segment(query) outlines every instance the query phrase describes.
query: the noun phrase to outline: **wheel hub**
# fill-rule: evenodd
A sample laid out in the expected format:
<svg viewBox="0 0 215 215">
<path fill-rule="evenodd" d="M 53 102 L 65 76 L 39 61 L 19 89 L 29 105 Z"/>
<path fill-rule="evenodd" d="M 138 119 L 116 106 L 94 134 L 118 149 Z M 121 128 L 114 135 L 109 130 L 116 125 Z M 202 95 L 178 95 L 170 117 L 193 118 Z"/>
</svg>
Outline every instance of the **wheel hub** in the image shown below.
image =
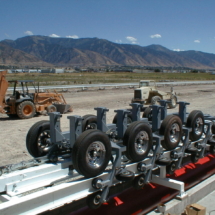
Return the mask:
<svg viewBox="0 0 215 215">
<path fill-rule="evenodd" d="M 49 151 L 49 150 L 51 146 L 50 135 L 50 131 L 48 130 L 43 131 L 39 136 L 38 139 L 38 148 L 41 153 Z"/>
<path fill-rule="evenodd" d="M 96 205 L 100 204 L 101 195 L 100 197 L 100 195 L 96 195 L 94 199 L 94 204 Z"/>
<path fill-rule="evenodd" d="M 105 154 L 106 152 L 105 147 L 103 143 L 99 141 L 97 141 L 92 143 L 91 143 L 88 148 L 87 150 L 86 157 L 87 163 L 88 163 L 90 167 L 95 168 L 99 168 L 103 163 L 105 159 Z"/>
<path fill-rule="evenodd" d="M 148 132 L 143 131 L 140 131 L 137 135 L 135 139 L 135 151 L 139 154 L 141 155 L 144 154 L 147 149 L 149 138 L 149 137 L 147 133 Z"/>
<path fill-rule="evenodd" d="M 201 117 L 199 117 L 196 119 L 195 126 L 195 133 L 198 135 L 200 135 L 202 132 L 203 121 Z"/>
<path fill-rule="evenodd" d="M 170 138 L 171 142 L 175 143 L 178 141 L 180 134 L 179 136 L 180 130 L 179 125 L 177 123 L 173 123 L 171 127 L 170 134 Z"/>
<path fill-rule="evenodd" d="M 23 109 L 24 114 L 26 115 L 30 115 L 32 112 L 32 107 L 30 105 L 26 105 Z"/>
<path fill-rule="evenodd" d="M 86 130 L 91 129 L 97 129 L 97 124 L 95 123 L 91 123 L 87 125 Z"/>
</svg>

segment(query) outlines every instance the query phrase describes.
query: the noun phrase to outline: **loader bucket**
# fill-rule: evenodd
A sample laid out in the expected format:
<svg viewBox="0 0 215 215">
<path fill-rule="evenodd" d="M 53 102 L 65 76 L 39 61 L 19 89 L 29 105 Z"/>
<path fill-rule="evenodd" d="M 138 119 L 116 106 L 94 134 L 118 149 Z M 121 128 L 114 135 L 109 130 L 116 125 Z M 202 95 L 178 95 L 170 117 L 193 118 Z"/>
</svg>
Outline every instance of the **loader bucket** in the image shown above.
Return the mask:
<svg viewBox="0 0 215 215">
<path fill-rule="evenodd" d="M 52 104 L 57 108 L 57 112 L 60 112 L 62 114 L 68 112 L 72 112 L 72 110 L 71 105 L 67 104 Z"/>
</svg>

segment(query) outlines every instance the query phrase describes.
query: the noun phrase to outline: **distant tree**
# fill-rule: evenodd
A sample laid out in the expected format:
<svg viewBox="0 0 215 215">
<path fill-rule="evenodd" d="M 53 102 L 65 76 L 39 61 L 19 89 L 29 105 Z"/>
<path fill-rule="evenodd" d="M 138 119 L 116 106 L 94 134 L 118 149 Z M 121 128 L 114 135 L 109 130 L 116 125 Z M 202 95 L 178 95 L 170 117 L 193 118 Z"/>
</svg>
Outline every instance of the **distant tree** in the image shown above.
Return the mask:
<svg viewBox="0 0 215 215">
<path fill-rule="evenodd" d="M 159 69 L 156 69 L 153 71 L 157 73 L 160 72 L 162 71 Z"/>
<path fill-rule="evenodd" d="M 191 73 L 198 73 L 198 70 L 191 70 Z"/>
</svg>

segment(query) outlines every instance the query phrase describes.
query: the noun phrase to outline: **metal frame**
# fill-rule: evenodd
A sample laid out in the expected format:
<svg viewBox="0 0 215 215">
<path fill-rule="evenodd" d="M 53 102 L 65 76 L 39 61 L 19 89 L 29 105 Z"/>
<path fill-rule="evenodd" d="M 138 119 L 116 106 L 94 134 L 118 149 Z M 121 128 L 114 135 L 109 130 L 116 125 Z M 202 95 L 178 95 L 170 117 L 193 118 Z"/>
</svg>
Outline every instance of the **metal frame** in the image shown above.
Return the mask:
<svg viewBox="0 0 215 215">
<path fill-rule="evenodd" d="M 117 116 L 117 124 L 106 124 L 106 114 L 109 109 L 102 107 L 94 108 L 97 112 L 97 128 L 103 132 L 109 135 L 113 156 L 106 169 L 102 174 L 94 178 L 87 179 L 77 173 L 73 168 L 71 155 L 69 154 L 59 156 L 54 153 L 54 150 L 45 157 L 34 159 L 28 162 L 0 167 L 2 175 L 0 177 L 0 199 L 3 203 L 0 204 L 0 210 L 1 214 L 35 214 L 58 207 L 76 200 L 86 197 L 91 194 L 98 191 L 102 191 L 100 202 L 101 204 L 107 200 L 110 187 L 123 182 L 116 179 L 116 175 L 125 171 L 131 171 L 137 176 L 143 174 L 145 175 L 144 184 L 151 182 L 175 189 L 179 191 L 179 198 L 183 198 L 187 195 L 184 190 L 184 183 L 166 177 L 166 166 L 160 165 L 158 161 L 165 158 L 171 162 L 177 161 L 176 169 L 181 167 L 183 157 L 190 155 L 189 149 L 194 148 L 201 151 L 201 158 L 208 147 L 208 141 L 210 140 L 212 123 L 215 118 L 207 115 L 205 122 L 207 128 L 199 141 L 189 142 L 189 133 L 191 129 L 185 126 L 187 116 L 186 107 L 189 103 L 183 102 L 179 102 L 179 112 L 175 114 L 180 117 L 184 125 L 183 130 L 184 134 L 178 147 L 171 151 L 165 151 L 160 144 L 164 137 L 158 133 L 162 121 L 167 115 L 167 101 L 161 101 L 161 106 L 157 105 L 151 106 L 153 117 L 151 123 L 145 118 L 140 118 L 140 112 L 142 105 L 134 103 L 131 110 L 116 110 Z M 122 155 L 127 147 L 122 145 L 122 139 L 127 128 L 127 115 L 131 112 L 133 121 L 141 121 L 150 124 L 153 132 L 153 145 L 147 158 L 140 162 L 133 163 L 129 162 L 125 163 Z M 67 116 L 70 126 L 70 130 L 65 132 L 61 132 L 60 127 L 60 123 L 61 113 L 50 113 L 50 132 L 51 140 L 54 145 L 61 145 L 68 149 L 73 148 L 76 140 L 82 132 L 82 117 L 78 116 Z M 155 175 L 153 171 L 158 168 L 160 169 L 159 175 Z M 112 139 L 110 134 L 112 131 L 118 139 Z M 46 163 L 51 160 L 56 163 Z M 17 170 L 24 167 L 28 168 Z"/>
</svg>

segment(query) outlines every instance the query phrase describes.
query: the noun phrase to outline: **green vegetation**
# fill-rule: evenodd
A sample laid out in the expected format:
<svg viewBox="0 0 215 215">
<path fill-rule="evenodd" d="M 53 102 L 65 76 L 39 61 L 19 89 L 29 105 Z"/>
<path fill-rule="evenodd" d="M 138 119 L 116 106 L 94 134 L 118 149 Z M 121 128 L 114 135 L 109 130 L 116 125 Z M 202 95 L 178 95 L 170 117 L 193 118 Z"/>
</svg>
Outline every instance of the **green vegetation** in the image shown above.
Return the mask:
<svg viewBox="0 0 215 215">
<path fill-rule="evenodd" d="M 36 82 L 40 82 L 40 85 L 52 85 L 63 84 L 67 85 L 72 84 L 85 84 L 108 83 L 118 83 L 135 82 L 139 82 L 139 80 L 149 80 L 162 81 L 166 80 L 173 81 L 181 81 L 188 80 L 186 81 L 209 80 L 215 80 L 215 76 L 207 73 L 123 73 L 119 72 L 115 73 L 111 72 L 107 72 L 105 73 L 69 73 L 55 74 L 35 73 L 33 74 L 25 73 L 7 74 L 7 80 L 33 80 Z"/>
</svg>

